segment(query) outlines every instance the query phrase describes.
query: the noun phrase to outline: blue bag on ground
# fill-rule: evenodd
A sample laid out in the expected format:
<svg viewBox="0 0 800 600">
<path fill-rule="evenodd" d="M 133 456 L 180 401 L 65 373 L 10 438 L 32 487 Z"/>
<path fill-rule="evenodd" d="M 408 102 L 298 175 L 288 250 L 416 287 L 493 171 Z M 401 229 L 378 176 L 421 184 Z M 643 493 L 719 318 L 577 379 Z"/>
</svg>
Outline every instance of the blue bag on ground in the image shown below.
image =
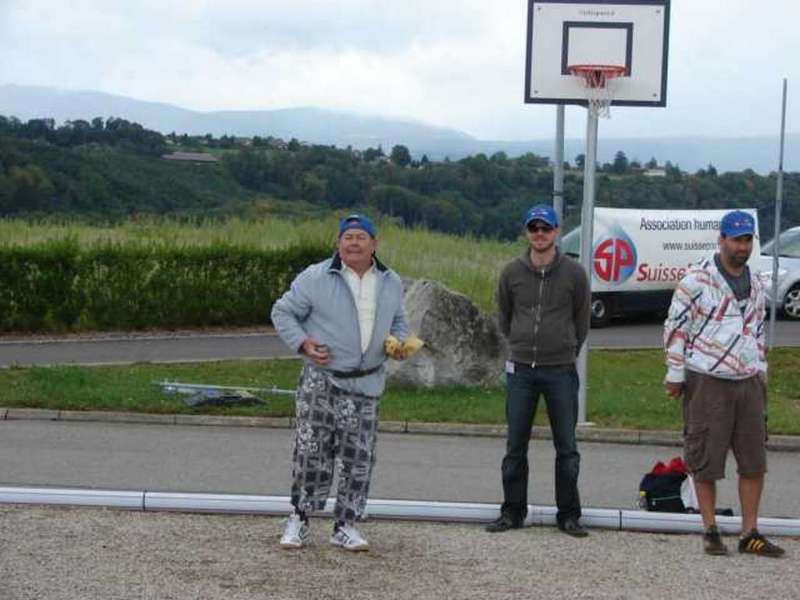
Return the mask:
<svg viewBox="0 0 800 600">
<path fill-rule="evenodd" d="M 640 493 L 640 507 L 650 511 L 683 513 L 687 512 L 681 496 L 681 487 L 687 476 L 687 469 L 685 463 L 679 456 L 665 464 L 659 460 L 650 472 L 645 474 L 640 483 L 639 489 Z"/>
</svg>

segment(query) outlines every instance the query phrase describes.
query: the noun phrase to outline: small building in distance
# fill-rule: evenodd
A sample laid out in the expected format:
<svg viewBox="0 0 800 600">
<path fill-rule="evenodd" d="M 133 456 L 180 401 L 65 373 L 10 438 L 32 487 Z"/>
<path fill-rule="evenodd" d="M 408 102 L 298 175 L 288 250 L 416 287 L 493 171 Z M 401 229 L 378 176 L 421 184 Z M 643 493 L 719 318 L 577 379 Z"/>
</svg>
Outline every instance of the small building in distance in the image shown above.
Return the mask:
<svg viewBox="0 0 800 600">
<path fill-rule="evenodd" d="M 195 152 L 173 152 L 173 153 L 161 155 L 164 160 L 184 161 L 202 163 L 216 163 L 220 160 L 215 156 L 207 153 Z"/>
</svg>

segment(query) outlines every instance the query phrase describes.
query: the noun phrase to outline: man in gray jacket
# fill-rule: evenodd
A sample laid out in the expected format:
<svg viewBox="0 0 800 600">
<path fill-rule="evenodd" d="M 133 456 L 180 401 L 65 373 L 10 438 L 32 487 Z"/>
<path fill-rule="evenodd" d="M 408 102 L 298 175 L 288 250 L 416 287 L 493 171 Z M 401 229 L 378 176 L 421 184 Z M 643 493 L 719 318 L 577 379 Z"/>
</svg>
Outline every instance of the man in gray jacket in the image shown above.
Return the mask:
<svg viewBox="0 0 800 600">
<path fill-rule="evenodd" d="M 577 484 L 580 459 L 575 436 L 578 408 L 578 376 L 575 366 L 575 359 L 586 338 L 589 324 L 590 290 L 586 274 L 577 262 L 561 254 L 555 244 L 559 229 L 558 217 L 549 205 L 536 205 L 525 214 L 524 225 L 529 245 L 523 254 L 510 262 L 501 273 L 497 291 L 500 328 L 509 341 L 510 356 L 506 364 L 507 391 L 506 414 L 508 428 L 507 451 L 502 463 L 503 501 L 500 517 L 487 526 L 487 531 L 499 532 L 522 527 L 527 513 L 528 465 L 527 455 L 531 431 L 540 394 L 545 398 L 556 453 L 555 470 L 557 521 L 560 530 L 575 537 L 584 537 L 588 533 L 579 523 L 581 509 Z"/>
<path fill-rule="evenodd" d="M 334 515 L 335 521 L 331 544 L 352 551 L 368 550 L 368 542 L 354 525 L 365 509 L 375 457 L 375 444 L 378 422 L 378 405 L 385 386 L 384 362 L 387 357 L 383 342 L 390 333 L 402 341 L 408 336 L 408 328 L 403 307 L 403 288 L 399 276 L 380 262 L 375 255 L 377 244 L 375 225 L 365 216 L 351 215 L 341 220 L 336 254 L 331 258 L 308 267 L 292 282 L 291 287 L 273 306 L 271 316 L 274 326 L 285 343 L 302 355 L 304 362 L 296 397 L 296 422 L 291 499 L 294 509 L 287 522 L 280 544 L 283 548 L 300 548 L 309 541 L 309 514 L 324 507 L 333 480 L 335 465 L 339 462 L 339 477 Z"/>
</svg>

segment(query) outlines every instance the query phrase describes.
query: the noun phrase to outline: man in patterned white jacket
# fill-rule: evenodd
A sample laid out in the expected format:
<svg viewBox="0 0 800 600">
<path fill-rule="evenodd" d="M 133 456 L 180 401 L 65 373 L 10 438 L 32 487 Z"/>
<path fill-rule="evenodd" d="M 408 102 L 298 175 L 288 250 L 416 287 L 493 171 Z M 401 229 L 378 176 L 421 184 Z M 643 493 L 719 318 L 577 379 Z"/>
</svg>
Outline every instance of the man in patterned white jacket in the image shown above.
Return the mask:
<svg viewBox="0 0 800 600">
<path fill-rule="evenodd" d="M 365 509 L 375 457 L 375 443 L 378 425 L 378 403 L 384 389 L 386 376 L 383 364 L 388 356 L 384 343 L 389 333 L 402 341 L 408 337 L 408 328 L 403 307 L 403 287 L 399 276 L 380 262 L 375 255 L 377 244 L 375 225 L 362 215 L 351 215 L 341 220 L 336 253 L 333 257 L 306 268 L 292 283 L 290 289 L 274 304 L 271 315 L 274 326 L 285 343 L 302 355 L 304 362 L 296 397 L 296 426 L 291 499 L 294 509 L 287 522 L 280 544 L 283 548 L 301 548 L 309 541 L 309 514 L 324 507 L 338 462 L 339 476 L 334 514 L 335 521 L 331 544 L 352 551 L 368 550 L 368 542 L 354 524 Z M 403 349 L 391 358 L 403 359 Z"/>
<path fill-rule="evenodd" d="M 665 324 L 664 339 L 668 369 L 664 384 L 668 395 L 677 398 L 683 396 L 684 442 L 685 461 L 693 477 L 705 531 L 703 536 L 705 553 L 713 555 L 726 555 L 727 550 L 716 524 L 716 481 L 725 477 L 725 462 L 728 449 L 732 448 L 737 463 L 742 520 L 742 532 L 738 547 L 739 552 L 772 557 L 781 557 L 785 551 L 764 538 L 757 530 L 758 511 L 766 470 L 766 443 L 767 366 L 764 340 L 765 296 L 762 282 L 747 266 L 755 234 L 755 221 L 751 215 L 742 211 L 731 211 L 720 220 L 719 253 L 692 267 L 676 288 Z"/>
</svg>

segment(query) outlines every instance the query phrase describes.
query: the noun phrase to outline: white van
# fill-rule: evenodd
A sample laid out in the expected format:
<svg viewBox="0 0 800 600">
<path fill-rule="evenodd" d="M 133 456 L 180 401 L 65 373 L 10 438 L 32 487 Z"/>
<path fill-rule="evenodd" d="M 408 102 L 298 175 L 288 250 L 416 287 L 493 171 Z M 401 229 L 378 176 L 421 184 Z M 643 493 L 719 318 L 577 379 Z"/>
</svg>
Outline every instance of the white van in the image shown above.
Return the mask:
<svg viewBox="0 0 800 600">
<path fill-rule="evenodd" d="M 675 287 L 685 274 L 689 265 L 708 256 L 717 250 L 720 220 L 730 210 L 667 210 L 623 209 L 596 207 L 594 215 L 594 226 L 592 260 L 592 327 L 606 326 L 614 316 L 634 313 L 666 314 Z M 561 246 L 564 253 L 577 257 L 580 251 L 580 228 L 575 228 L 562 237 Z M 755 263 L 760 254 L 759 241 L 756 237 L 750 263 L 752 268 L 761 270 Z M 757 210 L 753 209 L 741 209 L 752 214 L 758 224 Z"/>
</svg>

